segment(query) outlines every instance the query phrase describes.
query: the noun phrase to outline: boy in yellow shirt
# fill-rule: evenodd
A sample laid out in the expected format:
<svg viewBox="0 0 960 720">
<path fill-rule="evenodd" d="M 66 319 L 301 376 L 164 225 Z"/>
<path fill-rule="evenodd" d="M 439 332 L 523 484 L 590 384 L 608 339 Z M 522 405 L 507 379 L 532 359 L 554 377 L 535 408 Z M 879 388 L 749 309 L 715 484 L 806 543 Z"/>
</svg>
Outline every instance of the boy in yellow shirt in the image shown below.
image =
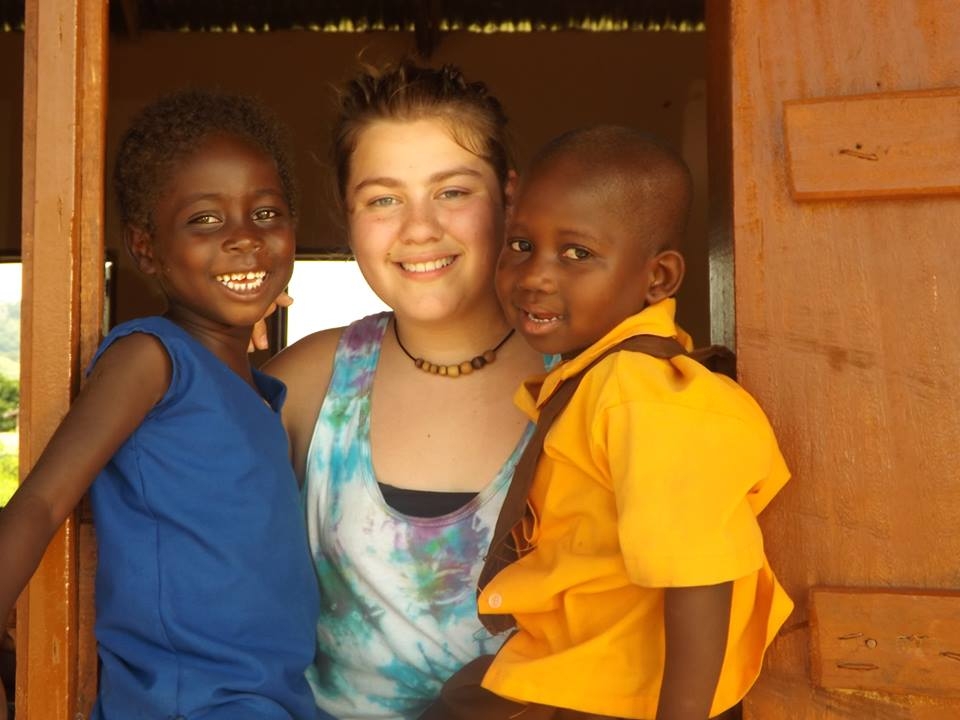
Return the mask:
<svg viewBox="0 0 960 720">
<path fill-rule="evenodd" d="M 756 679 L 764 652 L 793 607 L 766 561 L 757 515 L 790 477 L 769 424 L 756 402 L 732 380 L 712 372 L 685 354 L 690 340 L 674 323 L 674 297 L 685 272 L 679 247 L 690 207 L 691 178 L 680 156 L 654 139 L 629 128 L 602 126 L 564 134 L 540 151 L 519 190 L 498 267 L 497 291 L 509 319 L 535 349 L 564 358 L 546 377 L 524 384 L 515 400 L 540 426 L 518 468 L 481 580 L 478 611 L 489 628 L 517 627 L 498 654 L 475 661 L 447 682 L 442 697 L 421 717 L 425 720 L 640 718 L 663 720 L 706 720 L 737 704 Z"/>
</svg>

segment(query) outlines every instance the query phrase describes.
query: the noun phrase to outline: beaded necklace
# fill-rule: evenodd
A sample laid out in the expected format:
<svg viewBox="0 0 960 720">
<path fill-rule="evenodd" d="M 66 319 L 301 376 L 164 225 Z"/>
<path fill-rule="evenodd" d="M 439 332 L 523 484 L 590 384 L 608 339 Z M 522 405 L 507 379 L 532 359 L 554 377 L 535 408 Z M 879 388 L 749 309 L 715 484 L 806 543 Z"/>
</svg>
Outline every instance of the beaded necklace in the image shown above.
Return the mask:
<svg viewBox="0 0 960 720">
<path fill-rule="evenodd" d="M 496 359 L 496 354 L 499 350 L 510 338 L 515 333 L 512 327 L 495 347 L 482 353 L 469 360 L 454 365 L 442 365 L 430 362 L 422 358 L 414 357 L 405 347 L 400 339 L 395 318 L 393 324 L 394 335 L 398 345 L 405 355 L 413 361 L 416 367 L 428 373 L 448 377 L 457 377 L 470 374 L 475 370 L 479 370 Z"/>
</svg>

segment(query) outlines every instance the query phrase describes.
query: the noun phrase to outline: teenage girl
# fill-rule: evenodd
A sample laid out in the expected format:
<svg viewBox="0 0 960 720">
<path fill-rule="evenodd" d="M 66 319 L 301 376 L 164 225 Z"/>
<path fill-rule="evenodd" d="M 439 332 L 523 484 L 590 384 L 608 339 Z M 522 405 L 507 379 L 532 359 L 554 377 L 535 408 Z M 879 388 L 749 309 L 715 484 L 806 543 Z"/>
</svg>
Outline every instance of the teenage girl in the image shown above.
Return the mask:
<svg viewBox="0 0 960 720">
<path fill-rule="evenodd" d="M 512 403 L 513 391 L 524 378 L 544 371 L 544 359 L 512 332 L 496 298 L 493 281 L 513 180 L 502 108 L 482 84 L 468 82 L 455 68 L 429 69 L 405 65 L 362 73 L 344 88 L 334 134 L 333 156 L 338 190 L 353 252 L 366 281 L 393 311 L 359 320 L 349 327 L 312 334 L 280 353 L 267 367 L 291 389 L 283 414 L 294 452 L 295 467 L 305 483 L 308 531 L 323 598 L 317 631 L 318 659 L 312 681 L 320 706 L 343 720 L 415 718 L 436 695 L 445 679 L 471 659 L 497 649 L 504 639 L 487 633 L 477 619 L 476 582 L 512 472 L 530 432 L 528 421 Z"/>
<path fill-rule="evenodd" d="M 286 391 L 282 383 L 251 368 L 246 354 L 251 328 L 290 278 L 295 247 L 294 185 L 279 127 L 261 107 L 249 99 L 189 90 L 157 101 L 135 119 L 121 143 L 114 176 L 126 246 L 139 269 L 155 279 L 167 301 L 166 313 L 117 326 L 98 349 L 84 387 L 38 461 L 0 516 L 0 617 L 4 617 L 34 571 L 52 535 L 89 488 L 97 531 L 96 632 L 100 662 L 99 692 L 92 719 L 310 720 L 320 717 L 303 672 L 313 659 L 318 598 L 287 443 L 279 415 Z"/>
</svg>

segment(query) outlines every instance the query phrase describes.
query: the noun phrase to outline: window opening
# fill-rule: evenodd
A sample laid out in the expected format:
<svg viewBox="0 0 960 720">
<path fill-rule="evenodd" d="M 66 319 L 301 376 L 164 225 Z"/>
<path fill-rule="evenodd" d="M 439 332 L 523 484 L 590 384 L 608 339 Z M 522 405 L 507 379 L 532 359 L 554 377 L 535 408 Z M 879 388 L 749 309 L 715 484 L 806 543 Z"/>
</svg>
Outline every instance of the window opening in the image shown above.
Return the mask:
<svg viewBox="0 0 960 720">
<path fill-rule="evenodd" d="M 346 325 L 364 316 L 389 309 L 370 288 L 362 275 L 356 262 L 351 258 L 340 255 L 299 258 L 295 262 L 293 275 L 288 287 L 288 292 L 294 299 L 294 303 L 282 313 L 281 345 L 286 346 L 313 332 Z"/>
<path fill-rule="evenodd" d="M 0 258 L 0 507 L 5 505 L 17 487 L 18 477 L 20 369 L 20 316 L 22 273 L 22 263 L 17 259 Z"/>
</svg>

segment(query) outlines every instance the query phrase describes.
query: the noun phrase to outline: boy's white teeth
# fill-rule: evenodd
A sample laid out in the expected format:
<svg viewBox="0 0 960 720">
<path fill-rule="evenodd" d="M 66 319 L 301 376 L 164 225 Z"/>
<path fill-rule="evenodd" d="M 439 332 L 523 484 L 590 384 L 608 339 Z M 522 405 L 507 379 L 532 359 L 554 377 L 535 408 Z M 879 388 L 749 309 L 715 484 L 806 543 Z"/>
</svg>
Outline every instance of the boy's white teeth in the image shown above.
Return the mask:
<svg viewBox="0 0 960 720">
<path fill-rule="evenodd" d="M 449 265 L 453 262 L 454 258 L 450 256 L 425 262 L 407 263 L 400 262 L 402 268 L 407 272 L 420 273 L 434 271 L 440 269 Z"/>
<path fill-rule="evenodd" d="M 266 271 L 247 271 L 249 272 L 230 273 L 222 274 L 216 276 L 216 280 L 230 289 L 236 291 L 251 291 L 257 289 L 262 285 L 266 275 Z"/>
<path fill-rule="evenodd" d="M 528 312 L 526 314 L 529 320 L 535 323 L 545 324 L 550 322 L 559 321 L 564 316 L 560 315 L 554 315 L 546 316 L 538 315 Z"/>
</svg>

